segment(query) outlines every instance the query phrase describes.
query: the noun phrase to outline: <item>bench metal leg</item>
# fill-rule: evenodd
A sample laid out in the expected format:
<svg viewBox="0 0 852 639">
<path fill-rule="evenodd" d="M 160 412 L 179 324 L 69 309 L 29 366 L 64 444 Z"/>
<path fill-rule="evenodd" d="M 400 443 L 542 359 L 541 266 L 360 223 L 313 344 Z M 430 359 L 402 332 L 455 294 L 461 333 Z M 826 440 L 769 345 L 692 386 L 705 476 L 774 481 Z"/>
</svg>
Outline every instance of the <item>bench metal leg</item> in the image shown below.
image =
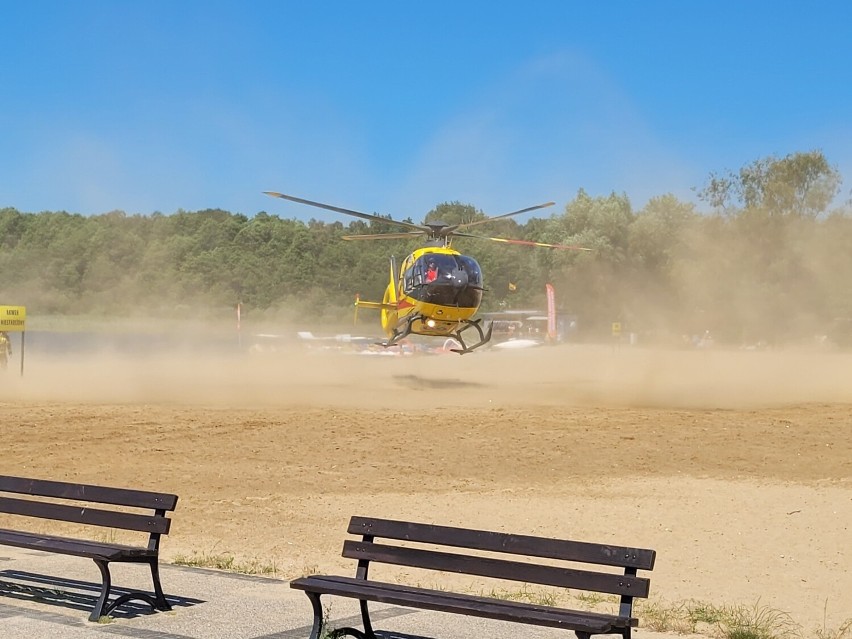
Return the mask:
<svg viewBox="0 0 852 639">
<path fill-rule="evenodd" d="M 107 616 L 120 605 L 132 600 L 140 600 L 149 604 L 154 610 L 165 611 L 172 610 L 164 595 L 159 577 L 158 563 L 156 559 L 148 562 L 151 570 L 154 590 L 154 598 L 147 593 L 135 591 L 122 595 L 111 601 L 109 599 L 111 591 L 111 577 L 108 561 L 96 559 L 94 560 L 102 575 L 102 586 L 100 594 L 93 610 L 89 617 L 89 621 L 96 622 L 103 616 Z"/>
<path fill-rule="evenodd" d="M 89 621 L 96 622 L 105 614 L 105 609 L 111 589 L 111 578 L 108 563 L 107 561 L 94 560 L 100 571 L 102 576 L 102 586 L 100 594 L 95 606 L 89 617 Z"/>
<path fill-rule="evenodd" d="M 375 634 L 372 627 L 368 608 L 368 604 L 366 600 L 359 600 L 361 612 L 363 625 L 364 629 L 364 632 L 367 637 L 371 639 L 375 639 Z"/>
<path fill-rule="evenodd" d="M 373 631 L 370 621 L 366 601 L 360 601 L 365 630 L 364 632 L 352 627 L 345 627 L 332 630 L 325 635 L 328 639 L 336 639 L 347 635 L 355 637 L 357 639 L 378 639 Z M 314 614 L 314 618 L 311 632 L 310 639 L 320 639 L 324 625 L 323 621 L 324 613 L 320 600 L 321 595 L 313 592 L 305 591 L 311 602 Z"/>
<path fill-rule="evenodd" d="M 171 611 L 171 606 L 166 599 L 160 581 L 158 559 L 155 558 L 149 563 L 151 571 L 156 603 L 152 604 L 155 609 L 161 611 Z"/>
<path fill-rule="evenodd" d="M 310 639 L 319 639 L 323 624 L 323 612 L 319 594 L 305 591 L 310 600 L 314 614 L 313 624 L 310 636 Z"/>
</svg>

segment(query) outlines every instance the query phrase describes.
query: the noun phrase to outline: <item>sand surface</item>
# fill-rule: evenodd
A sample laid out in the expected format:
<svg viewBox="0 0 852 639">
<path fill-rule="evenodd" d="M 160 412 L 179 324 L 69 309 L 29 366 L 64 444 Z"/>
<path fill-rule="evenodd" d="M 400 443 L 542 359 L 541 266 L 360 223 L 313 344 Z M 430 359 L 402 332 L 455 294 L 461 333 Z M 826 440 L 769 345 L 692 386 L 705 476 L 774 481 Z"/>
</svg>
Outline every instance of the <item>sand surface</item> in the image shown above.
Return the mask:
<svg viewBox="0 0 852 639">
<path fill-rule="evenodd" d="M 188 351 L 132 357 L 108 352 L 53 359 L 34 353 L 22 379 L 12 365 L 0 378 L 1 461 L 2 473 L 160 490 L 180 494 L 172 531 L 163 545 L 164 557 L 233 553 L 238 561 L 274 564 L 279 576 L 288 578 L 318 570 L 355 572 L 339 555 L 349 515 L 361 514 L 654 548 L 659 553 L 652 579 L 652 596 L 667 603 L 695 599 L 718 605 L 759 604 L 787 611 L 805 630 L 837 627 L 852 614 L 852 356 L 827 352 L 661 351 L 623 347 L 561 346 L 513 351 L 485 351 L 466 356 L 365 357 L 342 353 L 289 350 L 222 357 Z"/>
</svg>

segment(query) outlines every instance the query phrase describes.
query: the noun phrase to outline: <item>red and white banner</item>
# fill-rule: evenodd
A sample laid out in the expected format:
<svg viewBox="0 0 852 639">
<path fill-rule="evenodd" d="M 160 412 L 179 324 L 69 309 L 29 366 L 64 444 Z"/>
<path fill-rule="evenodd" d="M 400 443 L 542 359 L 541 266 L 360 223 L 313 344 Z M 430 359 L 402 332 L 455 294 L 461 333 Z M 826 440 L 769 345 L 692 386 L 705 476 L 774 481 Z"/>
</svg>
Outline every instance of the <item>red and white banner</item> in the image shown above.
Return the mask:
<svg viewBox="0 0 852 639">
<path fill-rule="evenodd" d="M 547 302 L 547 324 L 548 336 L 550 340 L 555 340 L 557 336 L 556 322 L 555 294 L 553 285 L 547 282 L 546 286 Z"/>
</svg>

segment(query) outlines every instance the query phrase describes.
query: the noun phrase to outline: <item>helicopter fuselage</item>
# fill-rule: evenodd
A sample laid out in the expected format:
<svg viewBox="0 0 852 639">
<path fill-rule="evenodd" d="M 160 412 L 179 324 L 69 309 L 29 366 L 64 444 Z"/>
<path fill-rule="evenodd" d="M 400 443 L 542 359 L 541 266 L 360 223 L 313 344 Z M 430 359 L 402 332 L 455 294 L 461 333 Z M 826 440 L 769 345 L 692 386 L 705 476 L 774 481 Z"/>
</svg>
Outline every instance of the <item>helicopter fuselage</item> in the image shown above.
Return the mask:
<svg viewBox="0 0 852 639">
<path fill-rule="evenodd" d="M 484 288 L 481 268 L 474 259 L 448 247 L 425 247 L 415 251 L 403 260 L 397 273 L 393 271 L 381 304 L 357 300 L 356 305 L 382 309 L 382 327 L 387 336 L 396 341 L 403 335 L 414 334 L 432 336 L 454 336 L 469 323 L 479 308 Z"/>
</svg>

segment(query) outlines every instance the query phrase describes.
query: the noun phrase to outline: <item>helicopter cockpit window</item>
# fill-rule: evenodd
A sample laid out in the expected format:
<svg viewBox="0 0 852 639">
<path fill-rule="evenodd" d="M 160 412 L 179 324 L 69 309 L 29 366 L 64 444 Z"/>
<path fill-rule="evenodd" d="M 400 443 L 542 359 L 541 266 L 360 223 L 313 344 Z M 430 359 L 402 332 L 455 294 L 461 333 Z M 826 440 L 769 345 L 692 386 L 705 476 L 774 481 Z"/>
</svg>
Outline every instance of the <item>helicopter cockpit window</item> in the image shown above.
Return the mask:
<svg viewBox="0 0 852 639">
<path fill-rule="evenodd" d="M 474 307 L 481 301 L 482 289 L 482 274 L 478 263 L 472 258 L 458 254 L 428 253 L 420 256 L 405 272 L 403 285 L 406 294 L 418 299 L 435 304 L 455 306 Z"/>
<path fill-rule="evenodd" d="M 430 253 L 420 257 L 412 266 L 409 272 L 411 273 L 411 286 L 417 286 L 452 279 L 454 272 L 458 267 L 456 260 L 456 256 L 445 254 L 434 254 Z M 405 285 L 409 284 L 407 277 Z"/>
<path fill-rule="evenodd" d="M 460 266 L 467 274 L 469 284 L 475 286 L 482 287 L 482 273 L 479 264 L 472 258 L 460 254 L 456 259 L 458 260 Z"/>
</svg>

